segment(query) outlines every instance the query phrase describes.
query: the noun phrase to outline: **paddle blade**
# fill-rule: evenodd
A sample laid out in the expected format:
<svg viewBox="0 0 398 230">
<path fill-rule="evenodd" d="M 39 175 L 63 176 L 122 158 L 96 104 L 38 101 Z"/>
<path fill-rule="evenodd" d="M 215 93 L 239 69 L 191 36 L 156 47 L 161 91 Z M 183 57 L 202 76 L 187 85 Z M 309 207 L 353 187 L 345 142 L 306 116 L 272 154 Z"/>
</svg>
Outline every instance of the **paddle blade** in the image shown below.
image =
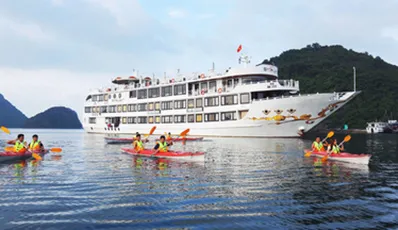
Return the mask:
<svg viewBox="0 0 398 230">
<path fill-rule="evenodd" d="M 334 132 L 332 131 L 330 131 L 327 136 L 327 138 L 332 138 L 330 137 L 334 136 Z"/>
<path fill-rule="evenodd" d="M 10 130 L 7 128 L 3 126 L 1 126 L 0 129 L 4 132 L 8 134 L 10 134 Z"/>
<path fill-rule="evenodd" d="M 35 153 L 32 153 L 33 158 L 36 160 L 42 160 L 42 158 L 39 154 Z"/>
<path fill-rule="evenodd" d="M 352 136 L 348 135 L 344 138 L 344 142 L 346 142 L 350 141 L 351 137 Z"/>
<path fill-rule="evenodd" d="M 153 126 L 149 133 L 149 135 L 152 135 L 156 129 L 156 126 Z"/>
<path fill-rule="evenodd" d="M 326 155 L 323 157 L 322 158 L 321 160 L 323 163 L 327 161 L 328 157 L 328 155 Z"/>
<path fill-rule="evenodd" d="M 187 134 L 190 130 L 189 128 L 187 129 L 182 132 L 181 132 L 179 136 L 186 136 Z"/>
<path fill-rule="evenodd" d="M 306 157 L 310 157 L 312 153 L 311 151 L 307 152 L 306 152 L 304 156 Z"/>
<path fill-rule="evenodd" d="M 62 152 L 62 148 L 51 148 L 50 151 L 52 152 L 56 152 L 57 153 Z"/>
<path fill-rule="evenodd" d="M 14 147 L 12 146 L 7 146 L 6 148 L 5 146 L 5 151 L 8 152 L 13 152 L 14 151 Z"/>
</svg>

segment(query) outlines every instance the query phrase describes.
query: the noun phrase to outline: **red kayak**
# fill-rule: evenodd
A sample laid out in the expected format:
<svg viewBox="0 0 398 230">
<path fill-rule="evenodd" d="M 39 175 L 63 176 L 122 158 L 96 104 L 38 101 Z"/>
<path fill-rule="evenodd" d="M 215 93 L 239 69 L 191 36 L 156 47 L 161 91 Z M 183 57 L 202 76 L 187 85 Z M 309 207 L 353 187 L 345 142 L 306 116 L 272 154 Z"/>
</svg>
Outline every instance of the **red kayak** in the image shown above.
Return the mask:
<svg viewBox="0 0 398 230">
<path fill-rule="evenodd" d="M 27 160 L 31 158 L 32 158 L 32 153 L 27 151 L 26 153 L 5 152 L 0 152 L 0 161 L 1 163 L 4 162 L 14 161 Z M 45 150 L 44 152 L 37 152 L 40 156 L 44 156 L 45 154 L 49 152 L 49 150 Z"/>
<path fill-rule="evenodd" d="M 167 152 L 159 152 L 155 155 L 153 157 L 161 158 L 180 159 L 191 161 L 203 161 L 204 159 L 204 152 L 184 152 L 174 151 L 171 151 Z M 149 157 L 153 154 L 153 150 L 149 149 L 141 150 L 138 154 L 134 149 L 130 148 L 121 148 L 122 152 L 133 155 L 140 156 L 144 156 Z"/>
<path fill-rule="evenodd" d="M 368 165 L 369 163 L 369 161 L 372 155 L 368 154 L 352 154 L 344 152 L 342 152 L 338 154 L 330 154 L 328 157 L 328 159 L 333 160 L 351 163 L 360 164 L 364 164 Z M 329 153 L 326 152 L 311 152 L 311 156 L 314 156 L 322 158 L 323 157 Z M 305 149 L 304 152 L 306 153 L 310 151 L 312 151 L 308 149 Z"/>
<path fill-rule="evenodd" d="M 203 137 L 186 137 L 185 140 L 188 141 L 200 141 L 204 139 Z M 181 137 L 178 138 L 172 138 L 172 141 L 176 142 L 181 141 L 182 141 L 185 139 Z M 157 141 L 161 140 L 159 139 L 159 138 L 155 140 Z"/>
</svg>

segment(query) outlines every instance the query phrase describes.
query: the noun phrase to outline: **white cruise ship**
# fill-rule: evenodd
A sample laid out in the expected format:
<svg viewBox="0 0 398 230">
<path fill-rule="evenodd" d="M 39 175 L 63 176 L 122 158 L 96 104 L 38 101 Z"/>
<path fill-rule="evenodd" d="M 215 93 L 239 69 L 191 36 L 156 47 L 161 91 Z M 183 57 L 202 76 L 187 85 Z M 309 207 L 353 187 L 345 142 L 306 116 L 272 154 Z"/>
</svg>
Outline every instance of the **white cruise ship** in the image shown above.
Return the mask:
<svg viewBox="0 0 398 230">
<path fill-rule="evenodd" d="M 241 55 L 239 59 L 240 67 L 227 69 L 222 73 L 216 73 L 214 68 L 207 73 L 197 73 L 190 77 L 179 75 L 172 79 L 163 80 L 147 77 L 143 78 L 138 76 L 118 77 L 112 81 L 113 86 L 92 90 L 86 98 L 84 112 L 83 125 L 86 132 L 93 133 L 132 134 L 137 132 L 148 133 L 152 126 L 158 126 L 154 134 L 162 134 L 166 131 L 176 135 L 189 127 L 191 136 L 247 137 L 299 137 L 310 130 L 357 95 L 358 91 L 346 92 L 320 93 L 304 95 L 299 94 L 299 82 L 292 80 L 278 80 L 278 67 L 270 63 L 266 63 L 250 66 L 250 58 L 246 55 Z"/>
</svg>

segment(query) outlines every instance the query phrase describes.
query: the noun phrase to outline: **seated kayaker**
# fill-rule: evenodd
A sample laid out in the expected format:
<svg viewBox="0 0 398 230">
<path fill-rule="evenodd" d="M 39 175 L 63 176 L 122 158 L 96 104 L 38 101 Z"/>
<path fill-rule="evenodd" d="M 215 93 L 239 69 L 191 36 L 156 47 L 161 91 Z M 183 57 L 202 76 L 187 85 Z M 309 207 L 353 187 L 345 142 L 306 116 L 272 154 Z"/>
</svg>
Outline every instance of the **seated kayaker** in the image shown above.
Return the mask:
<svg viewBox="0 0 398 230">
<path fill-rule="evenodd" d="M 328 150 L 326 150 L 330 153 L 334 154 L 338 154 L 342 151 L 340 150 L 344 150 L 344 146 L 342 145 L 341 144 L 341 148 L 338 144 L 337 140 L 335 138 L 328 147 Z"/>
<path fill-rule="evenodd" d="M 317 137 L 315 141 L 313 142 L 312 147 L 312 151 L 317 152 L 324 151 L 323 143 L 321 141 L 320 137 Z"/>
<path fill-rule="evenodd" d="M 44 147 L 41 141 L 38 140 L 38 135 L 36 134 L 35 133 L 32 137 L 32 142 L 27 146 L 29 146 L 29 150 L 32 151 L 36 152 L 40 152 L 44 151 Z"/>
<path fill-rule="evenodd" d="M 6 143 L 9 144 L 14 144 L 14 152 L 19 153 L 25 153 L 27 150 L 28 149 L 27 144 L 24 140 L 24 135 L 19 133 L 16 140 L 11 140 Z"/>
<path fill-rule="evenodd" d="M 169 141 L 173 140 L 172 139 L 170 131 L 166 136 L 166 140 Z"/>
<path fill-rule="evenodd" d="M 133 142 L 134 150 L 138 152 L 145 149 L 144 146 L 142 139 L 141 141 L 141 136 L 138 132 L 135 137 L 135 141 Z M 146 139 L 144 139 L 144 142 L 148 142 L 148 140 Z"/>
<path fill-rule="evenodd" d="M 168 147 L 173 145 L 174 144 L 170 141 L 171 142 L 166 142 L 166 140 L 165 136 L 162 135 L 160 138 L 160 141 L 158 141 L 154 148 L 154 151 L 153 155 L 154 155 L 159 152 L 166 152 L 168 151 Z"/>
</svg>

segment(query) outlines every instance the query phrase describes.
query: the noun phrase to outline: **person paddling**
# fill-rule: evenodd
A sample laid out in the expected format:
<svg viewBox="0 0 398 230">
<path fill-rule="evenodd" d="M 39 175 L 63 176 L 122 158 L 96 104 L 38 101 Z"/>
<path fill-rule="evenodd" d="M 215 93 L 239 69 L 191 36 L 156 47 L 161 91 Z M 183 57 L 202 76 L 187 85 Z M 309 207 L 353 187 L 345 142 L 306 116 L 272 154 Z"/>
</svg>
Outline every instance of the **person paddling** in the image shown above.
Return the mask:
<svg viewBox="0 0 398 230">
<path fill-rule="evenodd" d="M 172 139 L 170 131 L 166 136 L 166 140 L 169 141 L 173 140 Z"/>
<path fill-rule="evenodd" d="M 162 135 L 160 138 L 160 141 L 158 141 L 154 148 L 154 154 L 153 152 L 152 156 L 158 153 L 159 152 L 166 152 L 168 151 L 168 147 L 173 145 L 174 144 L 170 141 L 171 142 L 166 142 L 165 138 L 166 137 Z"/>
<path fill-rule="evenodd" d="M 341 147 L 338 145 L 338 143 L 336 139 L 333 139 L 331 143 L 328 147 L 327 152 L 334 154 L 340 154 L 341 150 L 344 150 L 344 146 L 342 144 Z"/>
<path fill-rule="evenodd" d="M 32 142 L 27 146 L 29 146 L 29 150 L 31 151 L 38 152 L 42 152 L 44 151 L 44 147 L 41 141 L 38 140 L 38 135 L 36 134 L 35 133 L 32 137 Z"/>
<path fill-rule="evenodd" d="M 24 135 L 19 133 L 16 140 L 11 140 L 6 143 L 9 144 L 14 144 L 14 152 L 19 153 L 25 153 L 27 150 L 28 149 L 26 141 L 24 141 Z"/>
<path fill-rule="evenodd" d="M 317 137 L 315 141 L 313 142 L 312 146 L 312 150 L 313 152 L 317 152 L 324 151 L 323 143 L 321 141 L 320 137 Z"/>
<path fill-rule="evenodd" d="M 145 149 L 144 146 L 142 139 L 141 141 L 141 136 L 138 132 L 135 137 L 135 141 L 133 143 L 134 149 L 137 153 L 138 152 Z M 144 139 L 144 142 L 148 142 L 148 140 L 146 139 Z"/>
</svg>

